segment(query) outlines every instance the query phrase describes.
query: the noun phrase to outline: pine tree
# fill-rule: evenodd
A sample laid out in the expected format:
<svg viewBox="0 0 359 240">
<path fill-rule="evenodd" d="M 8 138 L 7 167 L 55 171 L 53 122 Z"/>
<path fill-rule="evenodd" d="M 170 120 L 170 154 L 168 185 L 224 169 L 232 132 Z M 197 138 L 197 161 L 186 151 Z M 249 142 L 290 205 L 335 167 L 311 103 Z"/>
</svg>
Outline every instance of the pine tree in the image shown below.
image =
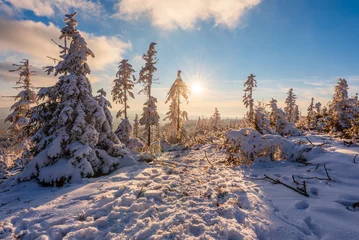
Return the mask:
<svg viewBox="0 0 359 240">
<path fill-rule="evenodd" d="M 30 142 L 29 140 L 29 136 L 24 128 L 26 128 L 29 124 L 29 114 L 31 106 L 37 103 L 37 99 L 36 94 L 32 89 L 33 89 L 31 82 L 31 76 L 35 75 L 35 72 L 30 70 L 31 66 L 28 59 L 22 59 L 24 60 L 19 62 L 22 64 L 12 64 L 17 68 L 13 70 L 9 70 L 9 72 L 19 72 L 19 79 L 16 83 L 17 87 L 14 87 L 14 89 L 23 89 L 15 96 L 6 96 L 6 97 L 15 99 L 16 103 L 11 106 L 12 113 L 6 117 L 5 122 L 10 122 L 11 124 L 8 129 L 8 133 L 12 135 L 14 139 L 11 148 L 16 152 L 26 150 L 28 150 Z"/>
<path fill-rule="evenodd" d="M 28 180 L 36 177 L 42 184 L 62 186 L 65 182 L 83 177 L 91 177 L 109 173 L 117 167 L 122 166 L 134 161 L 127 153 L 111 129 L 110 124 L 103 109 L 92 95 L 91 85 L 86 75 L 90 73 L 90 69 L 87 63 L 87 56 L 95 57 L 77 28 L 76 13 L 65 15 L 66 26 L 62 29 L 60 39 L 70 39 L 70 46 L 61 46 L 61 59 L 55 67 L 47 67 L 48 74 L 54 71 L 55 76 L 60 75 L 59 80 L 54 86 L 41 89 L 38 95 L 42 98 L 47 98 L 47 102 L 31 111 L 38 111 L 31 119 L 32 123 L 39 126 L 33 140 L 35 145 L 31 150 L 34 156 L 21 174 L 18 180 Z"/>
<path fill-rule="evenodd" d="M 134 82 L 136 81 L 135 77 L 133 73 L 135 72 L 131 64 L 129 64 L 127 59 L 123 59 L 120 63 L 118 72 L 116 74 L 116 78 L 117 79 L 113 80 L 114 86 L 112 90 L 113 101 L 116 103 L 123 104 L 124 106 L 123 108 L 119 110 L 116 116 L 117 118 L 122 116 L 123 113 L 126 120 L 128 117 L 127 113 L 127 109 L 130 108 L 128 104 L 128 101 L 129 97 L 133 98 L 134 100 L 134 95 L 132 91 L 132 90 L 134 86 Z"/>
<path fill-rule="evenodd" d="M 133 134 L 137 139 L 139 135 L 139 126 L 138 115 L 136 114 L 135 116 L 133 128 Z"/>
<path fill-rule="evenodd" d="M 314 129 L 316 127 L 315 112 L 314 99 L 312 96 L 311 101 L 311 102 L 307 110 L 307 125 L 309 129 Z"/>
<path fill-rule="evenodd" d="M 148 50 L 146 54 L 144 54 L 142 58 L 145 60 L 145 66 L 141 69 L 139 78 L 138 82 L 143 83 L 144 87 L 139 93 L 143 92 L 148 98 L 144 104 L 142 116 L 139 121 L 141 125 L 145 126 L 145 130 L 147 131 L 147 145 L 150 146 L 151 144 L 151 126 L 156 126 L 159 122 L 159 116 L 157 110 L 157 99 L 152 96 L 151 88 L 154 80 L 153 77 L 153 73 L 158 69 L 154 66 L 158 61 L 155 55 L 157 52 L 155 48 L 156 43 L 151 42 Z"/>
<path fill-rule="evenodd" d="M 246 108 L 249 108 L 247 115 L 250 123 L 253 125 L 254 121 L 254 106 L 253 93 L 254 87 L 257 87 L 257 81 L 254 79 L 256 76 L 252 74 L 250 75 L 249 75 L 247 80 L 244 84 L 245 89 L 244 90 L 243 102 Z"/>
<path fill-rule="evenodd" d="M 122 143 L 126 144 L 126 146 L 128 142 L 131 137 L 132 127 L 128 119 L 126 118 L 124 118 L 119 125 L 115 133 Z"/>
<path fill-rule="evenodd" d="M 270 126 L 270 121 L 267 112 L 266 112 L 264 104 L 259 103 L 255 108 L 254 110 L 255 112 L 254 118 L 255 128 L 259 133 L 264 134 L 272 134 L 272 130 Z"/>
<path fill-rule="evenodd" d="M 300 118 L 300 114 L 298 105 L 295 105 L 294 112 L 293 116 L 294 114 L 294 122 L 297 123 L 298 122 Z"/>
<path fill-rule="evenodd" d="M 287 94 L 289 94 L 288 95 L 285 101 L 286 107 L 284 108 L 285 114 L 286 112 L 287 120 L 290 122 L 295 122 L 295 117 L 294 113 L 295 113 L 296 100 L 296 96 L 293 92 L 293 88 L 290 88 Z"/>
<path fill-rule="evenodd" d="M 112 106 L 111 104 L 106 98 L 107 93 L 102 88 L 100 89 L 96 92 L 100 94 L 96 96 L 95 95 L 95 99 L 102 108 L 103 109 L 106 116 L 106 118 L 108 122 L 111 129 L 113 128 L 113 118 L 111 113 L 109 109 L 110 108 L 112 108 Z"/>
<path fill-rule="evenodd" d="M 171 130 L 175 130 L 177 141 L 178 142 L 180 142 L 182 138 L 182 130 L 183 122 L 187 120 L 188 120 L 188 115 L 186 111 L 182 111 L 180 106 L 181 102 L 181 97 L 183 97 L 187 102 L 188 104 L 188 98 L 189 90 L 188 86 L 184 83 L 181 77 L 181 70 L 178 70 L 177 77 L 177 78 L 172 85 L 167 95 L 167 98 L 165 103 L 171 102 L 169 107 L 169 111 L 166 114 L 166 118 L 165 116 L 164 120 L 169 120 L 170 122 L 170 128 Z"/>
<path fill-rule="evenodd" d="M 218 131 L 220 128 L 220 121 L 221 119 L 220 114 L 217 108 L 215 108 L 215 111 L 211 118 L 211 127 L 212 127 L 214 131 Z"/>
<path fill-rule="evenodd" d="M 299 130 L 294 127 L 294 123 L 289 123 L 287 119 L 286 120 L 286 115 L 283 110 L 278 107 L 277 104 L 277 100 L 276 100 L 272 98 L 272 99 L 268 105 L 269 105 L 271 109 L 270 120 L 270 125 L 273 130 L 283 136 L 289 136 L 287 135 L 296 136 L 302 134 Z"/>
</svg>

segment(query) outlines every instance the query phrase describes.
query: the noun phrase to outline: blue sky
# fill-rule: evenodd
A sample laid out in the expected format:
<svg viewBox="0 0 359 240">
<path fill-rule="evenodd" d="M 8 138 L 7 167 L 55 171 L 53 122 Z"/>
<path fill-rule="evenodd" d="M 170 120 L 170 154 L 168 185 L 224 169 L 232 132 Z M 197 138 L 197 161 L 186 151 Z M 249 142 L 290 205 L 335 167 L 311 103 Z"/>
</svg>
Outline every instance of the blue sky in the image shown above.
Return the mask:
<svg viewBox="0 0 359 240">
<path fill-rule="evenodd" d="M 199 81 L 204 90 L 200 93 L 192 93 L 187 107 L 190 117 L 195 118 L 201 115 L 210 116 L 217 106 L 223 117 L 242 117 L 246 110 L 242 104 L 243 84 L 249 74 L 254 73 L 257 77 L 258 87 L 254 95 L 255 99 L 267 101 L 273 97 L 283 104 L 288 89 L 293 87 L 301 109 L 304 114 L 312 96 L 323 104 L 329 101 L 338 76 L 346 78 L 352 95 L 359 90 L 359 62 L 358 58 L 359 46 L 359 1 L 319 0 L 247 0 L 217 0 L 215 4 L 208 0 L 204 4 L 192 5 L 198 1 L 153 0 L 125 0 L 121 2 L 106 0 L 92 2 L 93 6 L 86 0 L 80 0 L 78 6 L 73 6 L 66 0 L 53 2 L 64 2 L 61 6 L 42 0 L 32 0 L 22 4 L 14 0 L 0 0 L 0 6 L 7 9 L 0 12 L 2 21 L 8 23 L 17 22 L 15 28 L 40 22 L 45 23 L 34 28 L 41 32 L 36 37 L 44 35 L 44 39 L 41 38 L 27 47 L 42 49 L 41 41 L 51 41 L 47 38 L 47 32 L 56 32 L 55 28 L 64 26 L 62 12 L 78 10 L 79 30 L 86 32 L 93 42 L 87 41 L 92 50 L 99 48 L 99 59 L 92 62 L 93 90 L 103 88 L 110 94 L 111 84 L 116 72 L 116 62 L 123 58 L 128 58 L 138 73 L 143 63 L 140 57 L 147 49 L 150 42 L 157 42 L 159 63 L 156 75 L 159 79 L 154 92 L 159 101 L 159 112 L 163 114 L 168 108 L 164 104 L 165 96 L 179 69 L 183 71 L 183 79 L 189 84 Z M 35 53 L 27 50 L 26 42 L 14 41 L 9 37 L 5 39 L 8 24 L 0 28 L 0 70 L 5 68 L 6 64 L 24 56 L 35 59 L 34 66 L 41 67 L 52 62 L 45 58 L 48 53 L 39 51 Z M 13 82 L 4 79 L 10 75 L 0 73 L 1 95 L 14 92 L 10 88 Z M 140 96 L 132 102 L 131 114 L 141 113 L 144 97 Z M 38 76 L 44 79 L 38 83 L 44 85 L 53 83 L 57 79 L 47 80 L 45 76 Z M 3 100 L 0 106 L 5 107 L 11 103 Z M 105 51 L 98 47 L 101 43 L 106 45 Z M 116 46 L 116 50 L 111 51 L 111 46 Z M 120 107 L 114 104 L 114 111 Z M 214 6 L 208 9 L 205 4 Z M 222 11 L 215 10 L 223 6 Z M 55 12 L 49 15 L 52 8 Z M 14 45 L 23 44 L 18 48 Z"/>
</svg>

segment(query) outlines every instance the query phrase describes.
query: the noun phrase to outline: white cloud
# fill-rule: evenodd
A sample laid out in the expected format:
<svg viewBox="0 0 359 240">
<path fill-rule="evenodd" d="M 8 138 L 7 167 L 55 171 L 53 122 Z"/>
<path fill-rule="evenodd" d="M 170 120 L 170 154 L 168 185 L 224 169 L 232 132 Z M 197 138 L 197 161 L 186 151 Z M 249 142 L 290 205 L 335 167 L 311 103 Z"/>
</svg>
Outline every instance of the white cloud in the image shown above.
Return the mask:
<svg viewBox="0 0 359 240">
<path fill-rule="evenodd" d="M 179 27 L 185 29 L 193 29 L 198 21 L 204 21 L 213 20 L 216 25 L 224 26 L 231 29 L 236 27 L 240 22 L 241 18 L 247 10 L 259 4 L 261 0 L 180 0 L 121 0 L 116 6 L 118 12 L 117 12 L 116 16 L 128 20 L 135 20 L 144 15 L 150 16 L 153 25 L 164 29 L 169 30 Z"/>
<path fill-rule="evenodd" d="M 94 2 L 90 0 L 0 0 L 0 6 L 7 6 L 7 10 L 10 7 L 15 11 L 29 10 L 34 12 L 35 15 L 40 16 L 48 16 L 46 17 L 54 16 L 56 13 L 63 14 L 73 10 L 85 12 L 93 16 L 94 15 L 99 16 L 102 9 L 102 5 L 100 3 Z"/>
<path fill-rule="evenodd" d="M 59 53 L 59 49 L 55 44 L 51 42 L 51 39 L 57 40 L 60 34 L 60 29 L 52 23 L 48 25 L 40 22 L 7 20 L 2 19 L 0 22 L 0 54 L 7 54 L 7 52 L 13 52 L 22 54 L 36 64 L 41 66 L 51 64 L 51 60 L 45 57 L 48 56 L 58 58 Z M 96 57 L 93 59 L 90 57 L 88 62 L 92 70 L 102 70 L 106 68 L 106 66 L 120 61 L 125 51 L 132 47 L 129 42 L 124 42 L 116 37 L 96 36 L 84 32 L 80 32 L 87 42 L 88 46 L 94 53 Z"/>
</svg>

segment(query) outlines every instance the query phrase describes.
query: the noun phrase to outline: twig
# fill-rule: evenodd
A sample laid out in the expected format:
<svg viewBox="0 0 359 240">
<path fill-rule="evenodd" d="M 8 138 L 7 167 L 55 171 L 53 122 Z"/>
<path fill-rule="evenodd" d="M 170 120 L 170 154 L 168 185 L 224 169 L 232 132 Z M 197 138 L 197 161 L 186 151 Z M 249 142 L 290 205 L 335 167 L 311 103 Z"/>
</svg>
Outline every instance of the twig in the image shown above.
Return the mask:
<svg viewBox="0 0 359 240">
<path fill-rule="evenodd" d="M 316 168 L 314 169 L 317 170 L 319 168 L 320 164 L 317 164 Z"/>
<path fill-rule="evenodd" d="M 305 177 L 297 176 L 301 179 L 310 179 L 325 180 L 330 180 L 328 181 L 332 180 L 329 174 L 325 164 L 323 165 L 326 173 L 327 178 L 313 177 Z"/>
<path fill-rule="evenodd" d="M 214 167 L 214 166 L 209 160 L 205 151 L 204 150 L 206 160 L 209 162 L 212 167 Z"/>
<path fill-rule="evenodd" d="M 328 178 L 328 180 L 332 180 L 328 173 L 328 171 L 325 164 L 324 163 L 324 168 L 326 172 L 326 174 Z"/>
<path fill-rule="evenodd" d="M 358 164 L 356 162 L 356 156 L 357 158 L 358 154 L 356 154 L 353 160 L 354 164 Z"/>
<path fill-rule="evenodd" d="M 299 185 L 300 183 L 296 181 L 294 175 L 292 175 L 293 182 Z"/>
<path fill-rule="evenodd" d="M 143 193 L 143 185 L 137 196 L 137 199 L 140 198 Z"/>
<path fill-rule="evenodd" d="M 282 182 L 278 179 L 274 179 L 270 177 L 265 174 L 264 175 L 265 177 L 269 179 L 275 184 L 280 184 L 300 194 L 304 196 L 309 197 L 309 196 L 306 190 L 306 183 L 304 180 L 303 187 L 304 188 L 295 188 L 289 185 Z"/>
</svg>

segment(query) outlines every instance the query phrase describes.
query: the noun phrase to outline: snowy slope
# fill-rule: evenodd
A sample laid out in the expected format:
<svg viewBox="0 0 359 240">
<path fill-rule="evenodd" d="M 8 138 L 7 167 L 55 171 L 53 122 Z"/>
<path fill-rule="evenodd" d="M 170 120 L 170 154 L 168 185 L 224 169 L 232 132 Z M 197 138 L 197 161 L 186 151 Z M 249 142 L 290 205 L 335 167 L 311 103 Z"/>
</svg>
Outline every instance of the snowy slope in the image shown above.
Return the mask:
<svg viewBox="0 0 359 240">
<path fill-rule="evenodd" d="M 60 188 L 41 188 L 34 182 L 27 182 L 10 187 L 0 184 L 0 238 L 11 239 L 136 239 L 356 239 L 359 235 L 359 213 L 358 208 L 352 208 L 352 204 L 359 201 L 359 164 L 354 164 L 353 158 L 359 152 L 359 148 L 348 148 L 339 142 L 332 141 L 330 145 L 324 147 L 325 151 L 314 151 L 308 165 L 283 161 L 277 162 L 258 162 L 248 167 L 229 167 L 222 162 L 227 158 L 222 150 L 216 149 L 214 145 L 206 145 L 197 150 L 176 151 L 162 154 L 151 166 L 144 163 L 118 170 L 109 176 L 93 179 L 86 179 L 80 184 L 73 184 Z M 315 177 L 326 178 L 324 163 L 332 180 L 307 179 L 308 197 L 301 195 L 282 185 L 272 183 L 266 179 L 262 179 L 265 174 L 295 187 L 292 174 L 299 183 L 305 178 Z M 310 140 L 315 144 L 323 143 L 322 137 L 310 136 Z M 303 136 L 292 139 L 307 141 Z M 209 163 L 206 159 L 204 152 L 207 152 Z"/>
</svg>

